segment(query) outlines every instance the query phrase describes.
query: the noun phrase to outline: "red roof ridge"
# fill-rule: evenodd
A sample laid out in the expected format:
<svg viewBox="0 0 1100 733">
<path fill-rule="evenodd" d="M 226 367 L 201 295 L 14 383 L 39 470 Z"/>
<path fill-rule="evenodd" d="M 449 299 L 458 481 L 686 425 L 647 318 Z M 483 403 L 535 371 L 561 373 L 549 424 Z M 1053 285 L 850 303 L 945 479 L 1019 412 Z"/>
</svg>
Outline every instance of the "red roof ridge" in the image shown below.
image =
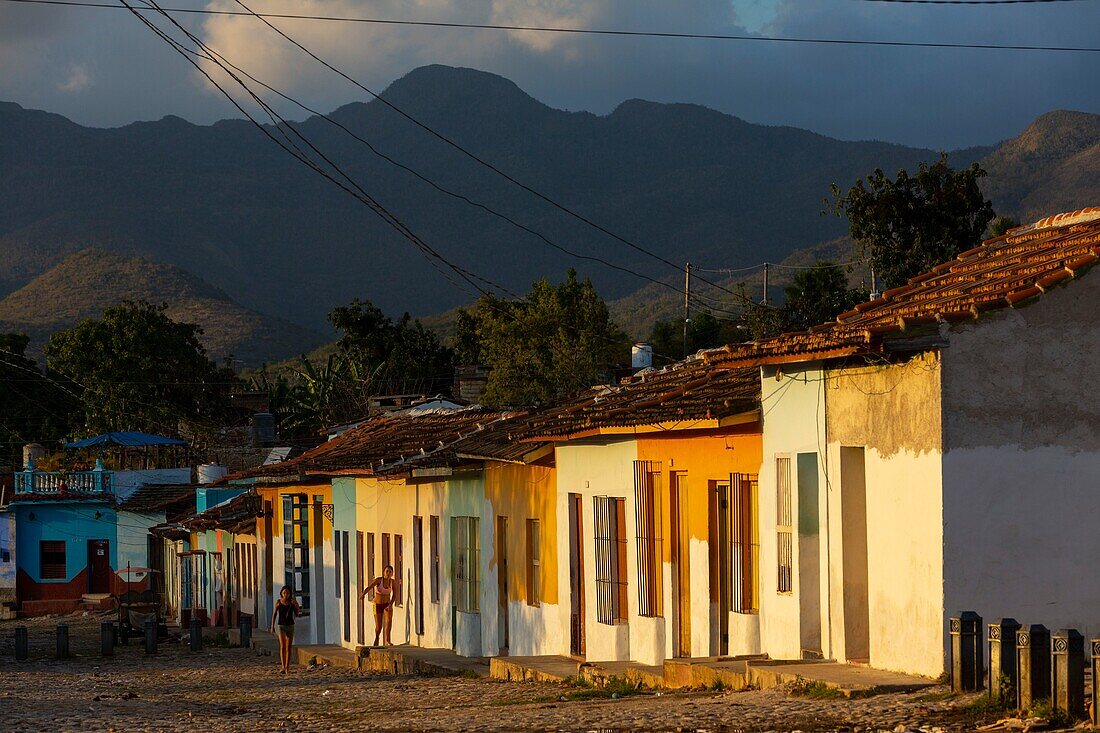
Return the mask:
<svg viewBox="0 0 1100 733">
<path fill-rule="evenodd" d="M 1061 213 L 1043 218 L 1031 224 L 1017 227 L 1007 232 L 1005 236 L 1015 236 L 1043 229 L 1069 226 L 1075 224 L 1088 223 L 1100 220 L 1100 207 L 1087 207 L 1073 211 Z"/>
</svg>

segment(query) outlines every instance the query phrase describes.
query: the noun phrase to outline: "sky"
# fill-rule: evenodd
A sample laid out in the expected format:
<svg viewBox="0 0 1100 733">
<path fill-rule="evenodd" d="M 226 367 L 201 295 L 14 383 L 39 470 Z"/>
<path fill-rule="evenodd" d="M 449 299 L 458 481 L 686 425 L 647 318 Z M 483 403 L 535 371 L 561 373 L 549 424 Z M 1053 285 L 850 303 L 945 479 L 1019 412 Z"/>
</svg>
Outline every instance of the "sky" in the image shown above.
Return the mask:
<svg viewBox="0 0 1100 733">
<path fill-rule="evenodd" d="M 606 114 L 627 98 L 702 104 L 756 123 L 790 125 L 849 140 L 875 139 L 941 149 L 994 143 L 1017 134 L 1038 115 L 1058 108 L 1100 113 L 1100 53 L 904 48 L 616 37 L 283 20 L 273 22 L 322 57 L 377 90 L 421 65 L 437 63 L 477 68 L 507 76 L 533 96 L 554 107 Z M 1100 47 L 1100 0 L 989 6 L 937 6 L 846 0 L 251 0 L 253 10 L 414 20 L 737 34 L 778 37 Z M 197 72 L 125 10 L 18 4 L 0 0 L 0 100 L 55 112 L 86 125 L 106 127 L 175 115 L 200 124 L 235 115 L 235 110 Z M 363 92 L 325 69 L 251 17 L 180 15 L 179 20 L 225 57 L 258 78 L 325 111 L 366 98 Z M 164 7 L 238 9 L 235 0 L 173 0 Z"/>
</svg>

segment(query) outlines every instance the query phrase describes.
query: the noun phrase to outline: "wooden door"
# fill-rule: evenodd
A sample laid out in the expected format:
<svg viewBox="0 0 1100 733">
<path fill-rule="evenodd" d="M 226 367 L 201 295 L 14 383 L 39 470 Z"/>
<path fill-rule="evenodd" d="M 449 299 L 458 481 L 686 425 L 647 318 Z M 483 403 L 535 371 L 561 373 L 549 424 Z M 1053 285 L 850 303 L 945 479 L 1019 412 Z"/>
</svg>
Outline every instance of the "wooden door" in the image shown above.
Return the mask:
<svg viewBox="0 0 1100 733">
<path fill-rule="evenodd" d="M 87 542 L 88 550 L 88 570 L 89 594 L 107 594 L 112 592 L 112 571 L 110 557 L 109 539 L 92 539 Z"/>
<path fill-rule="evenodd" d="M 670 484 L 670 526 L 672 537 L 671 547 L 672 559 L 674 642 L 674 657 L 691 657 L 690 553 L 689 512 L 686 473 L 672 473 Z"/>
<path fill-rule="evenodd" d="M 413 520 L 413 547 L 414 559 L 413 576 L 416 630 L 417 635 L 423 635 L 425 622 L 424 603 L 424 591 L 423 572 L 424 564 L 423 541 L 423 520 L 421 516 L 415 516 Z"/>
<path fill-rule="evenodd" d="M 509 646 L 509 634 L 508 601 L 509 594 L 508 571 L 507 538 L 507 517 L 498 515 L 496 527 L 496 554 L 498 562 L 498 645 L 500 649 L 500 654 L 506 654 Z"/>
<path fill-rule="evenodd" d="M 584 593 L 585 589 L 584 576 L 582 509 L 581 496 L 577 494 L 570 494 L 568 499 L 569 515 L 569 555 L 571 616 L 570 649 L 572 655 L 580 657 L 585 656 L 585 604 Z"/>
<path fill-rule="evenodd" d="M 710 597 L 712 612 L 711 654 L 724 655 L 728 653 L 728 637 L 729 615 L 731 611 L 731 594 L 730 513 L 730 482 L 712 482 L 709 493 L 709 533 Z"/>
</svg>

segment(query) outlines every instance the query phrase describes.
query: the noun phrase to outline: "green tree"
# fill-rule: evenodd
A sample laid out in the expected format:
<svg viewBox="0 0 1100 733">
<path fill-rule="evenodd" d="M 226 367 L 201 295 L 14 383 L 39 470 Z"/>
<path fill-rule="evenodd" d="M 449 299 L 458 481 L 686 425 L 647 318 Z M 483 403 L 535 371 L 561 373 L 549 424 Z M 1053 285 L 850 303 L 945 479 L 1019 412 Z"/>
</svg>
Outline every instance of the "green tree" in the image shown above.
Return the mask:
<svg viewBox="0 0 1100 733">
<path fill-rule="evenodd" d="M 1019 221 L 1011 216 L 1003 215 L 994 218 L 989 224 L 987 233 L 989 237 L 997 237 L 1003 235 L 1011 229 L 1020 226 Z"/>
<path fill-rule="evenodd" d="M 25 356 L 29 338 L 22 333 L 1 333 L 0 338 L 0 464 L 17 466 L 21 461 L 21 448 L 27 442 L 38 442 L 47 445 L 62 439 L 70 432 L 74 418 L 79 416 L 80 400 L 47 374 L 42 373 L 37 363 Z"/>
<path fill-rule="evenodd" d="M 987 174 L 977 163 L 957 172 L 948 166 L 946 153 L 933 165 L 921 163 L 914 177 L 902 169 L 893 181 L 879 169 L 843 193 L 835 183 L 831 186 L 834 202 L 825 204 L 838 216 L 846 216 L 849 222 L 849 230 L 862 256 L 867 258 L 887 288 L 894 287 L 978 244 L 994 214 L 991 203 L 980 191 L 978 181 Z"/>
<path fill-rule="evenodd" d="M 165 313 L 166 306 L 140 302 L 126 302 L 105 309 L 100 319 L 87 319 L 73 327 L 54 333 L 45 348 L 48 369 L 68 382 L 72 391 L 81 395 L 85 431 L 135 430 L 179 434 L 184 427 L 193 432 L 205 432 L 215 429 L 227 412 L 230 392 L 239 381 L 231 369 L 218 367 L 208 356 L 199 339 L 201 328 L 193 324 L 173 322 Z"/>
<path fill-rule="evenodd" d="M 555 285 L 544 279 L 535 283 L 525 300 L 507 301 L 491 296 L 482 297 L 474 307 L 460 314 L 456 341 L 462 358 L 491 367 L 483 402 L 493 406 L 531 406 L 545 404 L 609 378 L 614 367 L 626 360 L 628 340 L 613 322 L 606 304 L 589 280 L 580 281 L 571 269 L 562 283 Z"/>
<path fill-rule="evenodd" d="M 829 262 L 819 262 L 815 267 L 799 271 L 788 286 L 784 288 L 785 300 L 782 309 L 783 330 L 804 330 L 812 326 L 834 320 L 837 315 L 852 308 L 867 297 L 865 293 L 849 288 L 847 279 L 841 267 Z"/>
<path fill-rule="evenodd" d="M 703 311 L 691 315 L 688 325 L 686 354 L 692 354 L 700 350 L 718 347 L 733 342 L 744 340 L 743 330 L 739 321 L 728 319 L 720 319 L 708 312 Z M 680 318 L 665 320 L 658 320 L 653 326 L 648 341 L 653 348 L 655 361 L 669 362 L 678 360 L 685 352 L 683 322 Z"/>
</svg>

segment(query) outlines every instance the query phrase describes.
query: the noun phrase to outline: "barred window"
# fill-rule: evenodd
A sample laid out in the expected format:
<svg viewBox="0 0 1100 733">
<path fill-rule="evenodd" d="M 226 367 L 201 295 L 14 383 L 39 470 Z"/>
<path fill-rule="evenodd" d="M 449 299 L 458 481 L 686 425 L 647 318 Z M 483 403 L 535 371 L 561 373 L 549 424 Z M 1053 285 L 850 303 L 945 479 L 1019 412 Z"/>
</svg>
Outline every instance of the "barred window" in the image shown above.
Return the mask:
<svg viewBox="0 0 1100 733">
<path fill-rule="evenodd" d="M 475 613 L 479 611 L 479 517 L 452 517 L 453 565 L 454 589 L 454 605 L 460 611 Z"/>
<path fill-rule="evenodd" d="M 394 576 L 396 580 L 396 586 L 395 591 L 396 597 L 395 602 L 397 606 L 403 606 L 403 539 L 402 535 L 396 534 L 394 538 Z"/>
<path fill-rule="evenodd" d="M 531 606 L 539 606 L 541 602 L 541 534 L 540 521 L 536 519 L 527 519 L 526 524 L 526 568 L 527 604 Z"/>
<path fill-rule="evenodd" d="M 602 623 L 611 624 L 627 621 L 626 544 L 625 519 L 625 498 L 598 496 L 594 498 L 597 611 L 597 620 Z"/>
<path fill-rule="evenodd" d="M 310 609 L 309 536 L 309 508 L 308 498 L 305 494 L 283 495 L 283 517 L 284 575 L 285 584 L 292 589 L 292 594 L 298 598 L 302 609 Z"/>
<path fill-rule="evenodd" d="M 789 456 L 776 456 L 777 548 L 778 565 L 777 588 L 779 593 L 790 593 L 793 589 L 793 545 L 791 468 Z"/>
<path fill-rule="evenodd" d="M 732 483 L 731 510 L 731 567 L 733 575 L 731 609 L 741 613 L 756 613 L 759 609 L 759 540 L 758 517 L 758 476 L 754 474 L 734 474 Z"/>
<path fill-rule="evenodd" d="M 429 516 L 430 570 L 430 599 L 432 603 L 438 603 L 440 599 L 440 541 L 439 516 L 435 515 Z"/>
<path fill-rule="evenodd" d="M 662 614 L 662 556 L 663 552 L 661 510 L 661 466 L 659 462 L 649 461 L 635 461 L 636 538 L 638 570 L 639 616 L 656 617 Z"/>
<path fill-rule="evenodd" d="M 40 541 L 40 575 L 42 580 L 63 580 L 67 579 L 66 564 L 66 544 L 64 540 L 58 541 Z"/>
</svg>

